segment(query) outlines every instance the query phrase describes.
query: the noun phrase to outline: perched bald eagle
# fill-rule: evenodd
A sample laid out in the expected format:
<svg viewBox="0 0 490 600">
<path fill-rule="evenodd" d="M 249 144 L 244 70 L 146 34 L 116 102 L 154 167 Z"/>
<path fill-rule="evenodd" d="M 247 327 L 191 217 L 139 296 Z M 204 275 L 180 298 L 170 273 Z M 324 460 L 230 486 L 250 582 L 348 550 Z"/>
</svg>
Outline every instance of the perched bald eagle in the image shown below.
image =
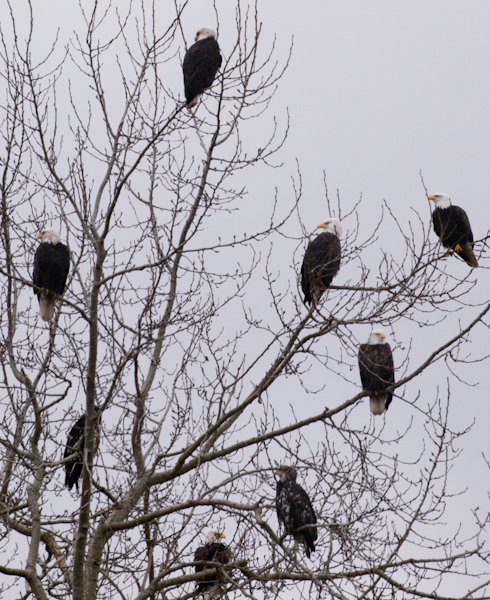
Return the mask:
<svg viewBox="0 0 490 600">
<path fill-rule="evenodd" d="M 304 304 L 317 303 L 326 289 L 330 286 L 333 278 L 339 270 L 341 258 L 341 251 L 340 238 L 342 231 L 342 226 L 340 221 L 335 218 L 328 218 L 317 227 L 325 230 L 309 243 L 305 253 L 301 271 L 301 285 L 304 296 Z"/>
<path fill-rule="evenodd" d="M 39 314 L 44 321 L 49 321 L 53 318 L 56 298 L 63 294 L 69 269 L 70 257 L 67 246 L 60 242 L 60 233 L 55 229 L 47 227 L 42 230 L 38 236 L 42 241 L 36 251 L 34 259 L 33 276 L 33 284 L 39 288 L 33 291 L 37 295 L 39 302 Z"/>
<path fill-rule="evenodd" d="M 230 548 L 220 541 L 227 537 L 217 529 L 206 529 L 204 533 L 205 544 L 197 549 L 195 552 L 194 560 L 215 563 L 227 564 L 232 560 L 232 553 Z M 217 573 L 209 576 L 204 580 L 197 583 L 198 592 L 207 596 L 209 590 L 218 584 L 220 580 L 219 571 Z M 214 566 L 203 564 L 195 566 L 196 573 L 210 569 Z"/>
<path fill-rule="evenodd" d="M 82 472 L 83 466 L 83 459 L 85 440 L 85 413 L 77 421 L 70 431 L 68 436 L 64 454 L 64 458 L 72 457 L 69 461 L 65 462 L 65 485 L 70 491 L 74 484 L 78 492 L 78 482 Z M 96 413 L 96 420 L 94 434 L 95 438 L 94 442 L 94 457 L 97 452 L 100 441 L 100 424 L 101 412 L 99 407 L 95 407 Z"/>
<path fill-rule="evenodd" d="M 394 366 L 391 348 L 389 344 L 385 341 L 386 335 L 380 330 L 374 330 L 370 333 L 367 344 L 360 344 L 358 356 L 360 373 L 362 385 L 364 390 L 370 392 L 370 411 L 375 415 L 380 415 L 388 408 L 392 400 L 392 393 L 383 393 L 385 389 L 394 383 Z"/>
<path fill-rule="evenodd" d="M 204 90 L 211 87 L 217 72 L 222 62 L 219 45 L 216 39 L 217 35 L 215 30 L 209 27 L 202 27 L 196 34 L 195 42 L 187 51 L 184 58 L 183 65 L 184 84 L 187 107 L 190 109 L 196 105 L 199 97 Z"/>
<path fill-rule="evenodd" d="M 296 468 L 289 466 L 283 466 L 278 468 L 274 473 L 279 476 L 276 491 L 276 508 L 279 521 L 284 525 L 286 534 L 293 535 L 296 542 L 303 544 L 307 557 L 310 557 L 311 552 L 315 551 L 315 547 L 314 543 L 318 535 L 316 526 L 317 520 L 309 497 L 305 490 L 296 482 L 297 473 Z"/>
<path fill-rule="evenodd" d="M 465 211 L 458 206 L 452 205 L 449 197 L 443 193 L 438 193 L 427 197 L 435 203 L 435 208 L 432 214 L 432 218 L 434 229 L 444 247 L 455 252 L 472 267 L 478 267 L 478 263 L 473 251 L 473 236 L 469 220 Z"/>
</svg>

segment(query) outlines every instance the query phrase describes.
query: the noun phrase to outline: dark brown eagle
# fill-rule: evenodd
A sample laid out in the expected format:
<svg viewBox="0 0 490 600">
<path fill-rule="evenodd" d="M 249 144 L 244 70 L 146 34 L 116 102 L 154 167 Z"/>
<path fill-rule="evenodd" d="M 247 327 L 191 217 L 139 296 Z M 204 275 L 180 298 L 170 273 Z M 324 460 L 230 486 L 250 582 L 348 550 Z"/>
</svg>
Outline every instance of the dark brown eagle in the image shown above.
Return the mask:
<svg viewBox="0 0 490 600">
<path fill-rule="evenodd" d="M 77 421 L 71 429 L 68 436 L 64 454 L 64 459 L 71 457 L 65 464 L 65 484 L 70 491 L 74 484 L 78 492 L 78 482 L 82 472 L 83 466 L 83 460 L 85 440 L 85 413 Z M 96 407 L 96 420 L 94 434 L 94 457 L 97 452 L 100 441 L 100 424 L 101 412 L 99 407 Z"/>
<path fill-rule="evenodd" d="M 315 551 L 315 547 L 314 543 L 317 538 L 318 534 L 316 525 L 317 521 L 309 496 L 306 492 L 296 481 L 297 472 L 295 467 L 289 466 L 283 466 L 278 468 L 275 472 L 279 477 L 276 490 L 276 508 L 279 521 L 283 524 L 286 534 L 293 535 L 296 542 L 303 544 L 307 557 L 310 557 L 311 552 Z"/>
<path fill-rule="evenodd" d="M 69 250 L 60 240 L 60 233 L 55 229 L 47 227 L 42 230 L 37 237 L 42 240 L 35 253 L 33 269 L 33 282 L 36 287 L 41 289 L 33 289 L 39 300 L 39 314 L 44 321 L 49 321 L 53 318 L 55 306 L 55 300 L 63 294 L 69 269 L 70 259 Z"/>
<path fill-rule="evenodd" d="M 317 303 L 325 291 L 330 285 L 333 278 L 339 270 L 341 258 L 341 249 L 340 238 L 342 231 L 342 226 L 340 221 L 335 218 L 328 218 L 317 227 L 325 230 L 309 243 L 305 253 L 301 271 L 301 285 L 304 296 L 304 304 Z"/>
<path fill-rule="evenodd" d="M 382 330 L 374 330 L 370 333 L 367 344 L 360 344 L 358 356 L 360 374 L 363 390 L 370 392 L 370 411 L 375 415 L 380 415 L 388 408 L 392 400 L 392 393 L 384 393 L 385 389 L 394 383 L 394 366 L 391 348 L 386 341 L 386 336 Z"/>
<path fill-rule="evenodd" d="M 229 547 L 220 541 L 227 537 L 217 529 L 207 529 L 204 533 L 205 544 L 195 551 L 194 560 L 204 562 L 226 564 L 230 562 L 232 558 L 232 553 Z M 219 572 L 206 577 L 206 579 L 197 583 L 198 592 L 206 595 L 210 589 L 219 584 L 220 580 Z M 210 569 L 215 565 L 209 564 L 201 564 L 195 566 L 196 573 Z"/>
<path fill-rule="evenodd" d="M 473 251 L 473 236 L 469 220 L 465 211 L 458 206 L 452 206 L 449 196 L 443 193 L 439 193 L 427 197 L 435 203 L 435 208 L 432 214 L 432 218 L 434 229 L 444 247 L 454 251 L 471 267 L 478 267 L 478 263 Z"/>
<path fill-rule="evenodd" d="M 199 97 L 203 91 L 211 87 L 222 60 L 215 30 L 209 27 L 202 27 L 196 34 L 195 42 L 187 51 L 184 58 L 183 65 L 184 84 L 187 108 L 191 108 L 196 105 Z"/>
</svg>

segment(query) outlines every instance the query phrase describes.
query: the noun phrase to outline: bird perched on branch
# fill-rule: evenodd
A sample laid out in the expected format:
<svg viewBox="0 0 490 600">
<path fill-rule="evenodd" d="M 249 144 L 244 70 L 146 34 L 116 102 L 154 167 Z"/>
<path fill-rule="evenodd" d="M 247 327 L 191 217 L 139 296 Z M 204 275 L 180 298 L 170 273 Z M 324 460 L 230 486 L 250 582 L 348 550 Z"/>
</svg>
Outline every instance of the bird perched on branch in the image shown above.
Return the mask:
<svg viewBox="0 0 490 600">
<path fill-rule="evenodd" d="M 220 50 L 217 40 L 217 35 L 215 29 L 208 27 L 204 27 L 199 29 L 196 35 L 195 42 L 187 51 L 184 58 L 183 65 L 184 84 L 187 107 L 190 109 L 196 105 L 199 97 L 203 91 L 211 87 L 222 61 Z"/>
<path fill-rule="evenodd" d="M 340 237 L 342 233 L 342 226 L 340 221 L 335 218 L 328 218 L 317 227 L 324 231 L 310 242 L 306 250 L 301 271 L 301 285 L 304 296 L 304 304 L 317 303 L 325 291 L 330 285 L 333 278 L 339 270 L 341 258 L 341 250 Z"/>
<path fill-rule="evenodd" d="M 438 193 L 427 197 L 434 202 L 436 206 L 432 213 L 432 219 L 435 233 L 437 234 L 443 246 L 448 249 L 448 253 L 452 250 L 462 258 L 470 267 L 478 267 L 478 263 L 473 251 L 473 236 L 469 220 L 465 211 L 458 206 L 452 205 L 449 196 L 443 193 Z"/>
<path fill-rule="evenodd" d="M 42 240 L 35 253 L 33 269 L 33 283 L 38 289 L 33 289 L 39 300 L 39 314 L 44 321 L 49 321 L 53 318 L 55 306 L 55 300 L 63 294 L 69 270 L 70 257 L 68 248 L 60 240 L 60 234 L 55 228 L 45 227 L 38 236 L 38 239 Z"/>
<path fill-rule="evenodd" d="M 364 390 L 370 392 L 370 410 L 372 414 L 379 415 L 387 410 L 392 400 L 392 393 L 385 393 L 384 390 L 394 383 L 394 366 L 391 348 L 386 341 L 386 336 L 383 331 L 376 329 L 370 333 L 367 343 L 360 345 L 358 356 L 360 374 L 362 385 Z"/>
<path fill-rule="evenodd" d="M 65 464 L 65 484 L 70 491 L 74 484 L 78 492 L 78 482 L 82 472 L 83 466 L 85 442 L 85 424 L 86 416 L 84 413 L 77 421 L 71 429 L 68 436 L 64 454 L 65 459 L 72 457 Z M 99 407 L 95 407 L 96 417 L 94 432 L 94 450 L 93 455 L 96 456 L 100 441 L 100 424 L 101 412 Z"/>
<path fill-rule="evenodd" d="M 308 559 L 315 548 L 314 544 L 318 534 L 316 525 L 317 521 L 316 516 L 309 497 L 305 490 L 296 482 L 297 472 L 295 467 L 289 466 L 281 466 L 274 473 L 279 476 L 276 491 L 276 508 L 279 521 L 283 524 L 286 534 L 293 535 L 295 542 L 303 544 Z"/>
<path fill-rule="evenodd" d="M 198 561 L 220 563 L 224 565 L 230 562 L 232 558 L 232 553 L 229 547 L 220 541 L 227 537 L 217 529 L 206 529 L 204 533 L 205 544 L 197 549 L 193 560 Z M 216 573 L 206 577 L 207 578 L 197 583 L 198 592 L 204 594 L 205 598 L 211 597 L 210 593 L 213 587 L 217 586 L 220 581 L 220 575 L 218 571 Z M 202 564 L 195 566 L 196 573 L 213 568 L 213 565 Z"/>
</svg>

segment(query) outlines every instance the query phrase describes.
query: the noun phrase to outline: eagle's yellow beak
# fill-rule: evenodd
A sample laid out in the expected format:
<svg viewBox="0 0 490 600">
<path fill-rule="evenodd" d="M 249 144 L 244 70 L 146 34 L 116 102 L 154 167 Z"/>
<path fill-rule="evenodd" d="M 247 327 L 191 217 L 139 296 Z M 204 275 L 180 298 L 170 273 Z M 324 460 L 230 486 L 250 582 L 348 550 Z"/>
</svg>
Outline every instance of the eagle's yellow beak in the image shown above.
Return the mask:
<svg viewBox="0 0 490 600">
<path fill-rule="evenodd" d="M 226 538 L 226 535 L 223 533 L 221 533 L 219 537 L 222 538 Z"/>
<path fill-rule="evenodd" d="M 380 333 L 379 336 L 381 339 L 385 339 L 386 337 L 387 336 L 383 333 Z"/>
<path fill-rule="evenodd" d="M 432 195 L 428 196 L 428 199 L 431 200 L 435 200 L 435 195 Z"/>
<path fill-rule="evenodd" d="M 327 226 L 327 224 L 323 222 L 322 224 L 321 222 L 320 226 L 319 224 L 317 228 L 326 228 Z"/>
<path fill-rule="evenodd" d="M 43 233 L 39 233 L 37 237 L 38 240 L 43 238 Z"/>
</svg>

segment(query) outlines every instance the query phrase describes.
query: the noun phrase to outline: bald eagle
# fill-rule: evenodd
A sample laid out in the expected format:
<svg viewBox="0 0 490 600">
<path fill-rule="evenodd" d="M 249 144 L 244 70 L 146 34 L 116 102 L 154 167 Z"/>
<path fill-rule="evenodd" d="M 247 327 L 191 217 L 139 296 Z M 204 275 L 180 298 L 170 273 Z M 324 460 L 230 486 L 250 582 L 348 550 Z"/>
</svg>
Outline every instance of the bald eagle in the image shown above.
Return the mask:
<svg viewBox="0 0 490 600">
<path fill-rule="evenodd" d="M 70 491 L 74 484 L 78 492 L 78 482 L 82 472 L 83 466 L 83 460 L 85 440 L 85 421 L 86 417 L 84 413 L 77 421 L 71 429 L 68 436 L 64 454 L 65 459 L 72 457 L 65 464 L 65 485 Z M 94 434 L 95 438 L 94 443 L 94 457 L 97 452 L 100 441 L 100 424 L 101 412 L 99 407 L 95 407 L 96 414 L 96 418 Z"/>
<path fill-rule="evenodd" d="M 39 314 L 44 321 L 49 321 L 53 318 L 56 298 L 63 294 L 69 269 L 70 257 L 68 248 L 60 240 L 60 233 L 55 229 L 47 227 L 42 230 L 38 236 L 42 241 L 36 251 L 34 259 L 33 276 L 33 282 L 36 287 L 41 289 L 33 289 L 39 300 Z"/>
<path fill-rule="evenodd" d="M 444 247 L 457 253 L 470 267 L 478 267 L 478 263 L 473 251 L 473 236 L 469 220 L 465 211 L 458 206 L 452 205 L 449 197 L 443 193 L 438 193 L 427 197 L 435 203 L 435 208 L 432 214 L 432 218 L 434 229 Z"/>
<path fill-rule="evenodd" d="M 296 482 L 297 473 L 296 468 L 289 466 L 283 466 L 278 468 L 275 472 L 279 477 L 276 490 L 276 509 L 279 521 L 284 525 L 285 533 L 294 536 L 295 541 L 303 544 L 307 557 L 310 557 L 311 552 L 315 551 L 315 547 L 314 543 L 318 535 L 316 526 L 317 520 L 309 497 L 305 490 Z"/>
<path fill-rule="evenodd" d="M 216 39 L 217 35 L 214 29 L 207 27 L 200 28 L 196 35 L 195 42 L 187 51 L 184 58 L 183 65 L 184 84 L 187 107 L 190 109 L 196 105 L 199 97 L 204 90 L 211 87 L 217 72 L 222 62 L 219 45 Z"/>
<path fill-rule="evenodd" d="M 341 258 L 341 251 L 340 238 L 342 231 L 342 226 L 340 221 L 335 218 L 328 218 L 317 227 L 325 230 L 309 243 L 305 253 L 301 271 L 301 285 L 304 296 L 304 304 L 317 303 L 326 289 L 330 286 L 333 278 L 339 270 Z"/>
<path fill-rule="evenodd" d="M 391 348 L 389 344 L 385 342 L 386 336 L 383 331 L 374 329 L 370 334 L 368 338 L 368 343 L 360 345 L 358 356 L 360 374 L 362 385 L 364 390 L 370 392 L 370 411 L 375 415 L 380 415 L 388 408 L 392 400 L 392 393 L 383 393 L 385 389 L 394 383 L 394 366 Z"/>
<path fill-rule="evenodd" d="M 196 561 L 226 564 L 230 562 L 232 558 L 232 553 L 229 547 L 220 541 L 226 537 L 223 533 L 216 529 L 206 529 L 204 533 L 205 544 L 195 551 L 194 560 Z M 203 580 L 197 583 L 198 592 L 206 595 L 208 590 L 218 584 L 220 580 L 218 571 L 216 574 L 208 576 Z M 195 566 L 196 573 L 206 570 L 211 569 L 213 565 L 200 564 Z"/>
</svg>

